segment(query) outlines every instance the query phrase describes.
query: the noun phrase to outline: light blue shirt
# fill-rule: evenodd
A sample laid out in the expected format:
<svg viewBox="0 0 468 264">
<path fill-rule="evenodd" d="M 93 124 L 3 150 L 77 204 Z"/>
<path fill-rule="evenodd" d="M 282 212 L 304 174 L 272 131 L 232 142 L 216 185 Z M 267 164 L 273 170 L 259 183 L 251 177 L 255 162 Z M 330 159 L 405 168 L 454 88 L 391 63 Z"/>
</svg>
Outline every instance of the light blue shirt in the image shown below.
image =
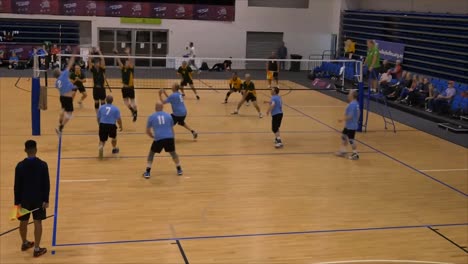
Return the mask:
<svg viewBox="0 0 468 264">
<path fill-rule="evenodd" d="M 70 72 L 68 70 L 64 70 L 56 81 L 56 88 L 59 89 L 60 93 L 60 95 L 63 95 L 73 90 L 74 88 L 74 84 L 70 81 L 69 76 Z"/>
<path fill-rule="evenodd" d="M 163 102 L 166 103 L 170 103 L 172 108 L 173 114 L 175 116 L 185 116 L 187 115 L 187 111 L 182 94 L 179 92 L 175 92 L 168 96 L 168 98 Z"/>
<path fill-rule="evenodd" d="M 352 117 L 348 120 L 347 120 L 345 125 L 347 129 L 352 130 L 357 130 L 358 128 L 359 119 L 360 115 L 360 110 L 359 103 L 355 100 L 348 104 L 348 105 L 346 109 L 346 113 L 344 114 L 348 117 Z"/>
<path fill-rule="evenodd" d="M 157 141 L 164 139 L 174 138 L 173 125 L 173 120 L 171 115 L 165 112 L 161 111 L 153 113 L 148 119 L 147 126 L 147 128 L 152 128 L 154 133 L 154 140 Z"/>
<path fill-rule="evenodd" d="M 111 104 L 105 104 L 100 107 L 98 111 L 97 116 L 99 120 L 99 123 L 106 124 L 113 124 L 115 125 L 117 121 L 121 118 L 120 109 L 115 106 Z"/>
<path fill-rule="evenodd" d="M 280 96 L 278 95 L 274 95 L 271 97 L 271 101 L 272 105 L 274 102 L 273 110 L 272 108 L 271 114 L 272 116 L 283 113 L 282 106 L 282 100 Z"/>
</svg>

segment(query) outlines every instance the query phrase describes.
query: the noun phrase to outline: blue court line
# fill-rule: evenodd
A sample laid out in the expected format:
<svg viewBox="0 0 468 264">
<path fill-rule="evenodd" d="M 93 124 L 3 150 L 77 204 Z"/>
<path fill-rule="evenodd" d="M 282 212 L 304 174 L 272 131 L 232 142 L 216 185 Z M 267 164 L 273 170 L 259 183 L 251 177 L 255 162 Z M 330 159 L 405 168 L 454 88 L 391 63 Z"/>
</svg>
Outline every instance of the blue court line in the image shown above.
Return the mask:
<svg viewBox="0 0 468 264">
<path fill-rule="evenodd" d="M 440 180 L 433 177 L 426 173 L 421 171 L 414 167 L 388 154 L 364 142 L 360 140 L 355 140 L 357 141 L 363 145 L 377 152 L 398 163 L 424 176 L 431 180 L 436 182 L 468 198 L 468 194 Z M 333 127 L 323 122 L 318 119 L 299 110 L 286 104 L 282 104 L 285 106 L 300 113 L 309 118 L 339 133 L 341 133 L 341 131 L 336 129 Z"/>
<path fill-rule="evenodd" d="M 59 198 L 58 200 L 59 194 L 60 176 L 61 158 L 62 138 L 61 134 L 59 137 L 58 146 L 57 162 L 56 179 L 55 198 L 54 213 L 54 217 L 52 235 L 52 247 L 56 246 L 57 231 L 58 211 L 58 204 Z"/>
<path fill-rule="evenodd" d="M 238 153 L 230 154 L 195 154 L 179 155 L 179 157 L 224 157 L 247 156 L 272 156 L 295 155 L 332 155 L 336 152 L 291 152 L 287 153 L 278 152 L 274 153 L 250 153 L 242 154 Z M 147 158 L 147 155 L 143 156 L 139 155 L 137 156 L 117 156 L 105 157 L 105 159 L 136 159 Z M 65 157 L 61 160 L 68 160 L 89 159 L 96 159 L 99 157 L 93 156 L 84 156 L 80 157 Z M 168 155 L 159 155 L 156 157 L 167 158 L 172 158 Z M 359 152 L 362 153 L 368 153 L 366 154 L 379 153 L 375 151 L 369 151 L 367 152 Z"/>
<path fill-rule="evenodd" d="M 227 235 L 199 236 L 167 238 L 144 239 L 136 240 L 123 240 L 109 241 L 93 242 L 71 243 L 58 244 L 57 247 L 98 245 L 115 244 L 141 243 L 148 242 L 172 241 L 181 240 L 201 240 L 214 239 L 231 238 L 254 237 L 282 236 L 289 235 L 302 235 L 309 234 L 332 233 L 354 232 L 367 231 L 397 230 L 402 229 L 411 229 L 433 227 L 467 226 L 468 223 L 457 223 L 453 224 L 419 225 L 399 226 L 377 227 L 358 228 L 342 229 L 320 230 L 299 231 L 285 232 L 258 233 Z"/>
</svg>

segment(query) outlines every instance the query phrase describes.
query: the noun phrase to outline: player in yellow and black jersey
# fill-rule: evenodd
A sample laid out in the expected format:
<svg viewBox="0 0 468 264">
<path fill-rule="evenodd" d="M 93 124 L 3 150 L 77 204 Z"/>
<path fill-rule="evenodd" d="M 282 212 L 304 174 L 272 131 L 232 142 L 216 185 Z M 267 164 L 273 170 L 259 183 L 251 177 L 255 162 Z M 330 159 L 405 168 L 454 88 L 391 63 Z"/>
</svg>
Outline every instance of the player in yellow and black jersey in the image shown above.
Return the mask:
<svg viewBox="0 0 468 264">
<path fill-rule="evenodd" d="M 244 103 L 245 102 L 249 100 L 253 102 L 253 104 L 258 112 L 259 118 L 262 118 L 263 116 L 257 102 L 257 99 L 255 87 L 254 83 L 251 81 L 251 77 L 250 74 L 246 74 L 245 77 L 245 82 L 243 83 L 244 93 L 242 100 L 238 103 L 237 109 L 231 114 L 237 115 L 239 111 L 239 110 Z"/>
<path fill-rule="evenodd" d="M 129 108 L 132 113 L 134 123 L 137 119 L 137 106 L 135 100 L 134 74 L 134 64 L 133 60 L 129 58 L 125 58 L 124 64 L 119 57 L 117 61 L 121 70 L 122 82 L 123 86 L 122 90 L 122 94 L 125 105 Z M 126 56 L 130 56 L 130 49 L 126 47 L 125 52 Z M 118 55 L 118 52 L 115 48 L 114 53 Z"/>
<path fill-rule="evenodd" d="M 229 85 L 230 89 L 227 93 L 225 99 L 224 104 L 227 104 L 229 96 L 233 93 L 236 92 L 242 93 L 242 89 L 243 83 L 242 85 L 242 80 L 238 77 L 237 72 L 234 72 L 231 79 L 229 81 Z"/>
<path fill-rule="evenodd" d="M 198 101 L 200 99 L 199 95 L 198 95 L 193 83 L 192 72 L 193 72 L 191 68 L 185 60 L 182 64 L 183 65 L 178 68 L 177 75 L 181 77 L 180 88 L 181 91 L 183 96 L 185 96 L 184 87 L 187 85 L 189 85 L 195 94 Z"/>
</svg>

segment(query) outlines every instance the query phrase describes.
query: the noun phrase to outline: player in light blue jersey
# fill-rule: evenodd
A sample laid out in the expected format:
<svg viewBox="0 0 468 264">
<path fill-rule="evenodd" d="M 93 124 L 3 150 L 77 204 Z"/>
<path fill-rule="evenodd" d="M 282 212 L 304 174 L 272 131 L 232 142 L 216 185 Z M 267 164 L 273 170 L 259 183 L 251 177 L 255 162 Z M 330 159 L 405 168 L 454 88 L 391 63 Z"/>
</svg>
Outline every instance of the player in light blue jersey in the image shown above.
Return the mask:
<svg viewBox="0 0 468 264">
<path fill-rule="evenodd" d="M 280 135 L 280 129 L 283 117 L 282 103 L 282 99 L 279 95 L 280 90 L 278 87 L 274 87 L 271 91 L 271 95 L 272 95 L 271 99 L 268 103 L 271 105 L 267 111 L 268 116 L 271 112 L 272 120 L 272 130 L 275 135 L 275 147 L 278 148 L 282 148 L 283 144 Z"/>
<path fill-rule="evenodd" d="M 123 128 L 122 125 L 121 114 L 119 108 L 113 105 L 113 95 L 107 95 L 105 99 L 106 104 L 102 105 L 99 109 L 97 113 L 97 119 L 99 126 L 99 136 L 100 140 L 99 147 L 99 158 L 103 158 L 103 152 L 104 146 L 109 137 L 113 140 L 111 142 L 113 147 L 112 151 L 113 155 L 119 153 L 119 149 L 117 146 L 117 127 L 121 132 Z M 115 125 L 118 124 L 118 127 Z"/>
<path fill-rule="evenodd" d="M 72 114 L 74 110 L 73 105 L 73 98 L 75 86 L 74 85 L 69 78 L 70 72 L 74 65 L 75 59 L 75 53 L 69 60 L 66 68 L 63 72 L 58 68 L 54 69 L 53 74 L 56 79 L 55 87 L 59 90 L 60 96 L 60 101 L 62 109 L 59 118 L 59 124 L 56 130 L 57 134 L 61 134 L 65 125 L 66 125 L 68 121 L 72 118 Z"/>
<path fill-rule="evenodd" d="M 340 150 L 337 154 L 337 156 L 344 157 L 346 156 L 346 151 L 348 143 L 349 142 L 352 148 L 353 152 L 349 159 L 358 161 L 359 157 L 355 140 L 355 134 L 357 129 L 359 125 L 360 109 L 359 104 L 357 100 L 358 94 L 358 90 L 351 90 L 348 95 L 348 99 L 349 103 L 346 109 L 344 119 L 338 121 L 341 122 L 345 121 L 345 127 L 342 133 L 342 144 Z"/>
<path fill-rule="evenodd" d="M 173 128 L 174 123 L 171 115 L 163 111 L 163 104 L 158 102 L 156 105 L 156 112 L 151 115 L 148 119 L 146 130 L 147 135 L 151 137 L 154 140 L 151 147 L 148 155 L 146 171 L 143 175 L 146 179 L 149 179 L 152 165 L 155 153 L 160 153 L 163 149 L 170 154 L 177 168 L 177 173 L 180 177 L 183 173 L 178 156 L 175 149 L 174 129 Z"/>
<path fill-rule="evenodd" d="M 170 115 L 172 116 L 174 125 L 178 124 L 182 126 L 192 133 L 193 139 L 197 139 L 198 135 L 196 131 L 195 131 L 187 125 L 185 121 L 187 114 L 187 110 L 184 101 L 184 96 L 180 92 L 180 85 L 176 83 L 172 85 L 172 94 L 168 95 L 166 91 L 162 88 L 159 92 L 160 99 L 163 104 L 171 104 L 173 113 Z M 166 99 L 163 98 L 163 94 L 164 95 Z"/>
</svg>

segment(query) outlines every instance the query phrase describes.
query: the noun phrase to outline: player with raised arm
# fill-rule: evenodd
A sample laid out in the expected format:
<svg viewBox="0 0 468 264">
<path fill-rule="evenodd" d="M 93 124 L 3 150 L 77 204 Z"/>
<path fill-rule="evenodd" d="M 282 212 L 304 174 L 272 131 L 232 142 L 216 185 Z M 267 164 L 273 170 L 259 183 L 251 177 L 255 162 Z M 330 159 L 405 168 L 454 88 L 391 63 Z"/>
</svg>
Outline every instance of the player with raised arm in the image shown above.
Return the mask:
<svg viewBox="0 0 468 264">
<path fill-rule="evenodd" d="M 192 72 L 193 72 L 191 68 L 188 65 L 186 61 L 183 61 L 181 66 L 178 68 L 177 75 L 181 77 L 181 81 L 180 84 L 182 95 L 185 96 L 184 89 L 185 85 L 189 85 L 194 93 L 195 93 L 197 100 L 201 100 L 200 99 L 199 95 L 198 95 L 193 83 Z"/>
<path fill-rule="evenodd" d="M 121 132 L 123 128 L 122 124 L 121 115 L 119 108 L 113 105 L 113 95 L 107 95 L 105 100 L 106 104 L 102 105 L 99 109 L 97 115 L 97 119 L 99 126 L 99 140 L 100 138 L 99 147 L 99 158 L 103 158 L 103 152 L 104 146 L 109 137 L 113 140 L 111 142 L 113 147 L 112 154 L 116 154 L 119 153 L 119 149 L 117 146 L 117 127 Z M 118 124 L 118 127 L 115 125 Z"/>
<path fill-rule="evenodd" d="M 357 100 L 358 94 L 358 90 L 351 90 L 348 95 L 348 99 L 349 103 L 346 109 L 344 119 L 340 119 L 339 122 L 345 122 L 345 127 L 342 133 L 342 144 L 339 152 L 336 153 L 337 156 L 344 157 L 346 156 L 346 152 L 348 141 L 351 146 L 353 152 L 349 159 L 358 161 L 359 157 L 355 140 L 355 134 L 359 124 L 360 111 L 359 104 Z"/>
<path fill-rule="evenodd" d="M 106 91 L 104 87 L 105 79 L 106 78 L 105 73 L 106 70 L 105 65 L 105 61 L 102 53 L 99 48 L 95 48 L 94 51 L 99 54 L 99 58 L 94 60 L 90 57 L 88 57 L 88 67 L 93 76 L 93 91 L 94 107 L 97 114 L 100 105 L 105 104 L 106 95 Z M 90 53 L 94 53 L 93 51 Z"/>
<path fill-rule="evenodd" d="M 175 149 L 175 144 L 173 124 L 174 125 L 171 115 L 163 111 L 163 103 L 157 102 L 155 107 L 156 111 L 148 118 L 146 130 L 147 135 L 154 140 L 151 147 L 148 155 L 146 171 L 142 174 L 144 178 L 149 179 L 151 174 L 151 170 L 154 157 L 156 153 L 160 153 L 163 149 L 171 155 L 176 166 L 177 173 L 180 177 L 183 173 L 180 163 L 180 161 Z"/>
<path fill-rule="evenodd" d="M 176 82 L 172 87 L 172 94 L 168 95 L 166 91 L 162 88 L 159 92 L 160 101 L 164 104 L 171 104 L 172 110 L 174 112 L 170 115 L 172 116 L 174 125 L 178 124 L 179 125 L 185 128 L 192 133 L 193 139 L 197 139 L 198 135 L 195 131 L 186 124 L 185 120 L 187 115 L 187 111 L 182 94 L 179 91 L 180 87 Z M 163 97 L 164 94 L 165 100 Z"/>
<path fill-rule="evenodd" d="M 275 147 L 278 148 L 284 147 L 280 136 L 280 129 L 283 117 L 282 102 L 282 100 L 279 94 L 280 91 L 278 87 L 274 87 L 271 91 L 271 95 L 272 95 L 271 99 L 269 102 L 270 106 L 266 113 L 268 116 L 271 112 L 272 120 L 272 130 L 275 135 Z"/>
<path fill-rule="evenodd" d="M 224 102 L 224 104 L 227 104 L 229 98 L 232 93 L 237 92 L 242 93 L 242 80 L 238 77 L 237 72 L 232 73 L 232 77 L 229 81 L 229 85 L 230 89 L 227 93 Z"/>
<path fill-rule="evenodd" d="M 258 112 L 259 118 L 262 118 L 263 116 L 257 102 L 256 92 L 254 83 L 251 81 L 251 77 L 249 73 L 245 75 L 245 80 L 243 84 L 244 90 L 244 94 L 236 109 L 232 114 L 236 116 L 239 112 L 239 110 L 244 103 L 244 102 L 248 101 L 252 101 L 255 107 Z"/>
<path fill-rule="evenodd" d="M 130 110 L 132 114 L 133 118 L 133 122 L 136 122 L 138 114 L 137 113 L 137 106 L 135 100 L 134 74 L 134 63 L 132 58 L 128 57 L 123 63 L 120 58 L 117 58 L 117 61 L 121 70 L 122 80 L 123 85 L 122 92 L 122 96 L 125 104 Z M 126 47 L 125 52 L 126 56 L 130 56 L 130 49 Z M 117 49 L 114 49 L 114 54 L 118 54 Z"/>
<path fill-rule="evenodd" d="M 61 136 L 63 129 L 72 117 L 74 109 L 73 104 L 73 96 L 75 87 L 70 78 L 70 71 L 74 65 L 75 59 L 75 52 L 69 60 L 68 64 L 64 71 L 60 71 L 60 68 L 56 68 L 53 70 L 53 74 L 56 79 L 55 87 L 59 90 L 60 96 L 60 101 L 62 110 L 59 116 L 59 124 L 56 130 L 57 134 Z"/>
</svg>

